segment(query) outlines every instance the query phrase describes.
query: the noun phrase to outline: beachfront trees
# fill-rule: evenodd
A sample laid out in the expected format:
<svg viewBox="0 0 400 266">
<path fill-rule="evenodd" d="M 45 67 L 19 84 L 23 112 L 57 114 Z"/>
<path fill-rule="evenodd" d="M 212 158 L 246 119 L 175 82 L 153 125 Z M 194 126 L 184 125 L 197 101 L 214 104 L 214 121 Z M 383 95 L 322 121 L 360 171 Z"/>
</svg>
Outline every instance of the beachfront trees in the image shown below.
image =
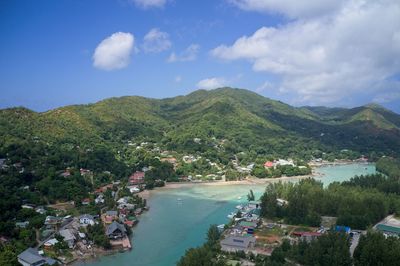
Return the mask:
<svg viewBox="0 0 400 266">
<path fill-rule="evenodd" d="M 261 196 L 260 201 L 261 199 L 261 215 L 268 218 L 273 218 L 277 217 L 278 211 L 277 198 L 277 194 L 272 184 L 266 188 L 266 189 L 265 193 Z"/>
<path fill-rule="evenodd" d="M 253 192 L 254 191 L 250 189 L 250 190 L 247 196 L 248 201 L 254 201 L 255 200 L 255 196 Z"/>
<path fill-rule="evenodd" d="M 296 224 L 303 224 L 311 226 L 320 226 L 321 216 L 333 216 L 338 217 L 338 224 L 346 225 L 356 229 L 365 229 L 379 221 L 387 215 L 391 213 L 400 213 L 400 198 L 392 194 L 388 194 L 368 187 L 366 188 L 356 185 L 349 185 L 348 182 L 330 184 L 328 188 L 323 188 L 322 183 L 311 179 L 304 179 L 295 184 L 270 184 L 261 198 L 261 215 L 268 218 L 284 218 L 287 223 Z M 277 197 L 287 200 L 288 204 L 281 206 L 277 206 L 276 199 Z"/>
<path fill-rule="evenodd" d="M 354 256 L 354 265 L 357 266 L 387 265 L 399 265 L 400 259 L 400 239 L 393 237 L 389 237 L 386 239 L 384 235 L 378 232 L 368 231 L 367 235 L 363 235 L 360 237 L 360 241 L 355 251 Z"/>
<path fill-rule="evenodd" d="M 220 234 L 218 229 L 216 225 L 211 225 L 207 233 L 207 242 L 203 245 L 201 247 L 193 248 L 188 249 L 178 262 L 177 265 L 180 266 L 222 266 L 226 265 L 225 260 L 220 256 L 218 256 L 219 248 L 219 242 Z"/>
<path fill-rule="evenodd" d="M 217 226 L 215 225 L 211 225 L 208 230 L 207 235 L 207 245 L 208 245 L 212 247 L 216 247 L 215 246 L 218 242 L 221 236 L 220 232 Z"/>
</svg>

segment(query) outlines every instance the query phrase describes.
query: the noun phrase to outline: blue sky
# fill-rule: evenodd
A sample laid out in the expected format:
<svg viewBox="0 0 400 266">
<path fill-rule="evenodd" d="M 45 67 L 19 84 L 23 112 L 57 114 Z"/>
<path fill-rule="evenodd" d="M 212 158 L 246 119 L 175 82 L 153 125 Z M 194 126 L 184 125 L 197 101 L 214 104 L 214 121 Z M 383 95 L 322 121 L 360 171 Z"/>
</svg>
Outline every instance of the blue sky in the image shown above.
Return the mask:
<svg viewBox="0 0 400 266">
<path fill-rule="evenodd" d="M 400 113 L 400 60 L 400 26 L 400 7 L 398 1 L 378 1 L 374 4 L 362 4 L 358 1 L 325 0 L 320 3 L 299 3 L 293 0 L 204 0 L 200 1 L 176 0 L 149 0 L 79 1 L 59 0 L 23 1 L 0 1 L 0 77 L 0 107 L 23 106 L 39 111 L 70 104 L 90 103 L 109 97 L 131 95 L 161 98 L 185 94 L 200 88 L 211 89 L 220 86 L 229 86 L 249 89 L 268 97 L 296 105 L 356 106 L 375 101 Z M 384 19 L 371 25 L 368 18 L 381 15 Z"/>
</svg>

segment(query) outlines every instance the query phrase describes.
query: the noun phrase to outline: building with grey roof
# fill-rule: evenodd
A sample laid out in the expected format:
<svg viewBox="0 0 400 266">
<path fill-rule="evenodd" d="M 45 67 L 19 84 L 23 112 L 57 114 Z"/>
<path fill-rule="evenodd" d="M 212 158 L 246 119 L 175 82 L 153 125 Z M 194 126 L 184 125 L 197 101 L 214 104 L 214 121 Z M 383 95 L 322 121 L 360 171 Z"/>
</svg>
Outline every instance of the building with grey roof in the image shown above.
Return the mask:
<svg viewBox="0 0 400 266">
<path fill-rule="evenodd" d="M 117 239 L 122 238 L 126 236 L 126 230 L 125 226 L 115 221 L 112 223 L 107 227 L 106 234 L 110 239 Z"/>
<path fill-rule="evenodd" d="M 224 239 L 220 241 L 221 249 L 221 250 L 229 252 L 245 251 L 246 252 L 253 248 L 255 244 L 256 240 L 255 237 L 251 236 L 229 236 Z"/>
<path fill-rule="evenodd" d="M 37 249 L 32 248 L 28 248 L 20 254 L 19 254 L 17 258 L 19 263 L 23 265 L 24 266 L 41 266 L 46 264 L 51 265 L 53 265 L 57 263 L 57 261 L 53 259 L 46 257 L 42 256 L 39 254 Z"/>
<path fill-rule="evenodd" d="M 64 239 L 64 241 L 68 244 L 69 248 L 73 248 L 76 239 L 74 234 L 73 233 L 70 229 L 63 229 L 65 230 L 60 230 L 59 233 Z"/>
</svg>

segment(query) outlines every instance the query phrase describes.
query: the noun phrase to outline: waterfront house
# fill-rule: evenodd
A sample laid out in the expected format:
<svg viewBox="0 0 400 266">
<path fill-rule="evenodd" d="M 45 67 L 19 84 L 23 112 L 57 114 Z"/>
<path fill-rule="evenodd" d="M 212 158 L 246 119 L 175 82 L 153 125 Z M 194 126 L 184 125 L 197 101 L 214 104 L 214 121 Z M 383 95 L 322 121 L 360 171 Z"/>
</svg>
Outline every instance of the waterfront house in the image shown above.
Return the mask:
<svg viewBox="0 0 400 266">
<path fill-rule="evenodd" d="M 126 235 L 126 230 L 125 226 L 115 221 L 114 222 L 110 224 L 107 228 L 106 233 L 107 237 L 111 239 L 120 239 L 125 237 Z"/>
<path fill-rule="evenodd" d="M 79 217 L 79 221 L 81 225 L 94 225 L 95 223 L 94 217 L 92 215 L 88 214 L 84 214 Z"/>
<path fill-rule="evenodd" d="M 249 201 L 247 205 L 248 208 L 251 209 L 256 209 L 261 207 L 261 202 L 259 201 Z"/>
<path fill-rule="evenodd" d="M 229 252 L 235 252 L 242 251 L 246 252 L 251 251 L 252 248 L 254 248 L 256 242 L 256 238 L 252 236 L 229 236 L 224 239 L 220 241 L 221 249 L 221 250 Z"/>
<path fill-rule="evenodd" d="M 18 261 L 21 265 L 26 266 L 36 266 L 49 265 L 53 265 L 57 263 L 57 261 L 53 259 L 46 257 L 40 255 L 37 249 L 32 248 L 28 248 L 17 256 Z"/>
<path fill-rule="evenodd" d="M 59 234 L 63 237 L 65 242 L 66 242 L 69 247 L 69 248 L 73 248 L 76 239 L 74 234 L 72 230 L 70 229 L 65 229 L 60 231 L 59 230 Z"/>
<path fill-rule="evenodd" d="M 257 222 L 241 221 L 239 225 L 240 225 L 240 226 L 243 230 L 245 229 L 252 228 L 250 229 L 255 229 L 257 226 Z"/>
</svg>

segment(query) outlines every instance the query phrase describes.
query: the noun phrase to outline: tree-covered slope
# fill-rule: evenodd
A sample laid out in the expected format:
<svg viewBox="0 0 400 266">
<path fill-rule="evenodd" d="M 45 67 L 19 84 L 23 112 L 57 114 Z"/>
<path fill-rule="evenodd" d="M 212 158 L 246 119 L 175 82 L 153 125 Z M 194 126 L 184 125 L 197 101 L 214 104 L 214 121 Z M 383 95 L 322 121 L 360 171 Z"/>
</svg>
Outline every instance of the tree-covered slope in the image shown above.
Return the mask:
<svg viewBox="0 0 400 266">
<path fill-rule="evenodd" d="M 172 149 L 188 151 L 204 151 L 215 144 L 216 140 L 230 143 L 230 151 L 235 152 L 252 150 L 258 153 L 288 156 L 295 153 L 311 155 L 315 150 L 329 152 L 349 149 L 363 153 L 375 152 L 390 155 L 397 155 L 400 149 L 400 116 L 377 105 L 370 105 L 349 109 L 342 108 L 308 107 L 296 108 L 281 102 L 272 100 L 246 90 L 225 88 L 210 91 L 200 90 L 184 96 L 158 100 L 134 96 L 108 99 L 93 104 L 68 106 L 42 113 L 38 113 L 22 108 L 13 108 L 0 111 L 0 134 L 2 138 L 0 145 L 2 154 L 7 151 L 7 147 L 17 140 L 78 145 L 84 147 L 88 147 L 100 144 L 108 145 L 111 150 L 116 150 L 115 146 L 132 139 L 148 140 L 160 143 Z M 195 138 L 201 139 L 202 143 L 194 143 Z"/>
</svg>

